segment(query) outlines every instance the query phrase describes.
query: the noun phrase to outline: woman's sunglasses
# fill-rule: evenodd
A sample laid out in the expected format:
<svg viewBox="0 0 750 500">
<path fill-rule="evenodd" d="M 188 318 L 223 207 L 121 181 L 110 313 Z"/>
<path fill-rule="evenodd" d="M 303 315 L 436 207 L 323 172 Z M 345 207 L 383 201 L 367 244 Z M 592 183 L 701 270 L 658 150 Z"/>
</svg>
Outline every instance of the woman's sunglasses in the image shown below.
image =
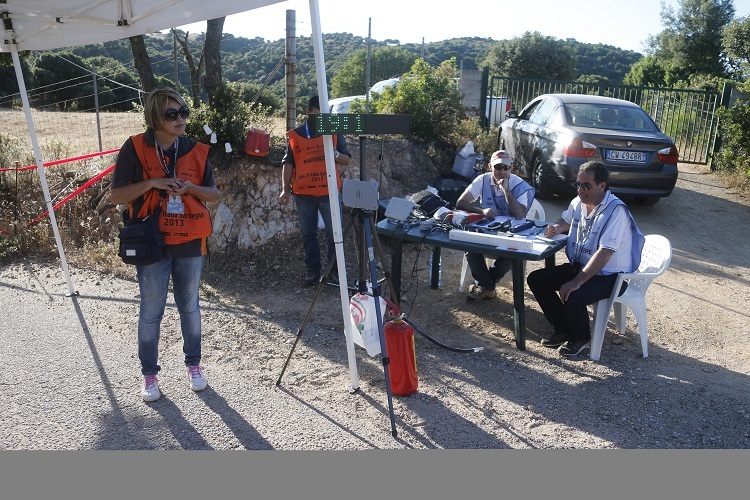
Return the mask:
<svg viewBox="0 0 750 500">
<path fill-rule="evenodd" d="M 164 117 L 167 121 L 171 122 L 176 120 L 178 115 L 183 119 L 187 119 L 190 114 L 190 110 L 187 106 L 183 106 L 178 109 L 169 108 L 164 112 Z"/>
</svg>

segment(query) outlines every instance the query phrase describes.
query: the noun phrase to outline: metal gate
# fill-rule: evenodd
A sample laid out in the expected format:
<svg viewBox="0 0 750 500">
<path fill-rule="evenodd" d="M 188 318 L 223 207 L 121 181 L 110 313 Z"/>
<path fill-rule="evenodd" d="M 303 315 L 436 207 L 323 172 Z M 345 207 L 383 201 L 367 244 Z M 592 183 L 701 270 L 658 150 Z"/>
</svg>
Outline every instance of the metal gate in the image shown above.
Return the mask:
<svg viewBox="0 0 750 500">
<path fill-rule="evenodd" d="M 640 87 L 621 85 L 607 85 L 583 82 L 546 80 L 493 76 L 488 79 L 487 96 L 509 98 L 513 109 L 520 111 L 526 104 L 539 95 L 549 93 L 565 93 L 598 95 L 623 99 L 639 105 L 649 114 L 663 132 L 674 140 L 679 152 L 681 162 L 707 164 L 711 155 L 717 129 L 717 118 L 715 114 L 721 103 L 721 93 L 717 92 L 651 87 Z M 481 116 L 493 116 L 492 105 L 499 99 L 488 99 L 489 110 Z"/>
</svg>

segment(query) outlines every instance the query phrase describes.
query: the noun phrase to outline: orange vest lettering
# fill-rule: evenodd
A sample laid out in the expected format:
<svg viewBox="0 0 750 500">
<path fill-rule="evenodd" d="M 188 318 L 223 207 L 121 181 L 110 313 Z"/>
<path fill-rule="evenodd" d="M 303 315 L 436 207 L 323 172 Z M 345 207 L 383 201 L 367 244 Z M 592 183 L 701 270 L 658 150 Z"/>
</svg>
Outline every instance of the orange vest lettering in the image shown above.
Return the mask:
<svg viewBox="0 0 750 500">
<path fill-rule="evenodd" d="M 328 196 L 327 174 L 324 154 L 323 137 L 307 138 L 300 135 L 295 130 L 291 130 L 287 134 L 295 163 L 292 185 L 293 194 L 317 196 Z M 338 190 L 343 186 L 337 166 L 336 171 L 336 177 Z M 337 136 L 333 135 L 333 148 L 337 148 Z"/>
<path fill-rule="evenodd" d="M 206 238 L 212 233 L 212 225 L 209 212 L 201 200 L 185 193 L 181 198 L 184 205 L 184 214 L 169 214 L 163 206 L 159 219 L 160 232 L 163 236 L 166 244 L 171 245 L 180 244 L 201 238 Z M 198 186 L 202 184 L 209 148 L 206 144 L 195 143 L 194 147 L 177 161 L 177 168 L 175 176 L 185 179 Z M 154 147 L 147 144 L 143 133 L 131 137 L 137 155 L 142 165 L 144 178 L 162 178 L 167 176 L 160 159 L 157 154 Z M 165 198 L 161 198 L 158 190 L 153 189 L 144 195 L 144 203 L 136 217 L 143 217 L 154 212 L 156 208 Z M 131 216 L 133 208 L 130 204 Z"/>
</svg>

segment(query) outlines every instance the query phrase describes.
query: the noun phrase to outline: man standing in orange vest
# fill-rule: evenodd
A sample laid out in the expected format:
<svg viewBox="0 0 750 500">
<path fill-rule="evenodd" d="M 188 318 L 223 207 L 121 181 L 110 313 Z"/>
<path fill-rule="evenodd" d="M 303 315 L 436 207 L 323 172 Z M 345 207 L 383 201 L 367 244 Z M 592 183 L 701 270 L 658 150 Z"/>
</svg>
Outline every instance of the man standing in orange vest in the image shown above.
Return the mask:
<svg viewBox="0 0 750 500">
<path fill-rule="evenodd" d="M 286 133 L 288 141 L 286 153 L 282 160 L 282 191 L 279 197 L 280 205 L 286 205 L 293 193 L 295 201 L 301 229 L 306 271 L 304 282 L 305 286 L 310 286 L 319 281 L 322 266 L 318 238 L 318 212 L 324 222 L 327 244 L 327 257 L 329 262 L 336 257 L 333 235 L 323 141 L 323 137 L 314 135 L 306 123 Z M 338 189 L 342 188 L 342 184 L 337 165 L 350 165 L 351 155 L 348 149 L 343 135 L 339 134 L 332 137 L 335 152 L 334 159 L 337 167 L 336 178 Z M 320 113 L 319 97 L 315 96 L 309 100 L 307 114 Z"/>
</svg>

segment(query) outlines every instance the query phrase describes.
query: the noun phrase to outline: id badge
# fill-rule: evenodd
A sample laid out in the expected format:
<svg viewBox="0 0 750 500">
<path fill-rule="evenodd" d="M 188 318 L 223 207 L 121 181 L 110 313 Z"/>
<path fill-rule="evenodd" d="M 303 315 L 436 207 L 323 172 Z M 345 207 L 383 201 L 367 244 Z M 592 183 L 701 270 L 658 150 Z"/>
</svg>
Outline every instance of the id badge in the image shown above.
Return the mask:
<svg viewBox="0 0 750 500">
<path fill-rule="evenodd" d="M 180 215 L 184 214 L 184 204 L 181 200 L 181 196 L 170 196 L 167 205 L 167 213 Z"/>
</svg>

